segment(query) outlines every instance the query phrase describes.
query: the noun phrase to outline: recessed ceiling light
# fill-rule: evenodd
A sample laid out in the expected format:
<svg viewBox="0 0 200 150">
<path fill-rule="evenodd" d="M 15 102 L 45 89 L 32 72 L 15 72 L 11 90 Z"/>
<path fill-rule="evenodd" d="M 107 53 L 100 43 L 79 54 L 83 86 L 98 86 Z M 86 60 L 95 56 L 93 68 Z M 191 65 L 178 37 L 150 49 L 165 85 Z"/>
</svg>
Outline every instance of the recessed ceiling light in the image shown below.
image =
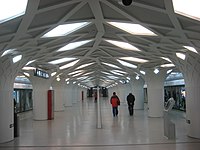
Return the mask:
<svg viewBox="0 0 200 150">
<path fill-rule="evenodd" d="M 120 57 L 120 59 L 131 61 L 135 62 L 144 63 L 149 61 L 147 60 L 134 57 Z"/>
<path fill-rule="evenodd" d="M 140 73 L 144 75 L 146 74 L 146 72 L 141 70 L 140 69 Z"/>
<path fill-rule="evenodd" d="M 157 69 L 154 69 L 154 73 L 157 74 L 159 73 L 159 69 L 155 68 Z"/>
<path fill-rule="evenodd" d="M 110 24 L 116 27 L 129 33 L 135 35 L 140 35 L 151 36 L 155 36 L 157 35 L 148 29 L 139 24 L 126 23 L 118 22 L 107 22 Z"/>
<path fill-rule="evenodd" d="M 6 22 L 7 21 L 13 19 L 22 15 L 24 15 L 25 11 L 27 6 L 28 0 L 18 0 L 20 1 L 14 0 L 3 0 L 5 1 L 1 1 L 0 10 L 0 23 Z"/>
<path fill-rule="evenodd" d="M 88 43 L 93 40 L 83 40 L 85 41 L 81 41 L 70 43 L 59 49 L 58 48 L 58 52 L 70 50 L 74 49 Z"/>
<path fill-rule="evenodd" d="M 200 10 L 199 12 L 200 1 L 198 0 L 172 0 L 174 9 L 174 11 L 178 14 L 194 19 L 200 21 Z"/>
<path fill-rule="evenodd" d="M 75 60 L 77 58 L 70 58 L 64 57 L 66 58 L 63 58 L 52 61 L 48 62 L 51 64 L 58 64 L 69 61 Z"/>
<path fill-rule="evenodd" d="M 128 43 L 119 41 L 109 40 L 104 40 L 116 46 L 127 50 L 140 51 L 142 50 L 140 50 L 136 47 Z"/>
<path fill-rule="evenodd" d="M 52 37 L 65 36 L 75 31 L 80 29 L 81 28 L 82 28 L 87 25 L 91 23 L 89 22 L 81 22 L 79 23 L 75 23 L 60 25 L 56 27 L 50 31 L 46 33 L 46 34 L 41 37 L 43 38 L 47 38 Z"/>
</svg>

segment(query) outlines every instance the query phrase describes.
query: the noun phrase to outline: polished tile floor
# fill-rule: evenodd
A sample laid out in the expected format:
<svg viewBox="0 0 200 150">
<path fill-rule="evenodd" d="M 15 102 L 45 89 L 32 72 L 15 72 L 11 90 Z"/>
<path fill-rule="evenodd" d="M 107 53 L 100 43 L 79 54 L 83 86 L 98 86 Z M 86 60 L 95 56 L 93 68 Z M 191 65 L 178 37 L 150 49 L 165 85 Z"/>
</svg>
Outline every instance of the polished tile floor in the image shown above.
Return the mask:
<svg viewBox="0 0 200 150">
<path fill-rule="evenodd" d="M 65 111 L 61 112 L 55 112 L 55 116 L 54 120 L 46 121 L 35 121 L 31 118 L 20 120 L 20 136 L 9 142 L 0 144 L 0 150 L 94 150 L 92 149 L 101 150 L 200 150 L 200 139 L 196 139 L 188 137 L 187 134 L 185 118 L 185 112 L 173 111 L 170 115 L 173 121 L 176 125 L 176 139 L 172 140 L 167 139 L 164 135 L 164 131 L 163 118 L 149 118 L 146 110 L 135 110 L 134 115 L 132 117 L 128 115 L 127 104 L 121 103 L 119 110 L 119 116 L 113 118 L 111 108 L 108 99 L 103 99 L 101 99 L 101 128 L 97 128 L 97 112 L 96 114 L 97 104 L 92 99 L 84 100 L 83 102 L 79 102 L 70 107 L 66 107 Z"/>
</svg>

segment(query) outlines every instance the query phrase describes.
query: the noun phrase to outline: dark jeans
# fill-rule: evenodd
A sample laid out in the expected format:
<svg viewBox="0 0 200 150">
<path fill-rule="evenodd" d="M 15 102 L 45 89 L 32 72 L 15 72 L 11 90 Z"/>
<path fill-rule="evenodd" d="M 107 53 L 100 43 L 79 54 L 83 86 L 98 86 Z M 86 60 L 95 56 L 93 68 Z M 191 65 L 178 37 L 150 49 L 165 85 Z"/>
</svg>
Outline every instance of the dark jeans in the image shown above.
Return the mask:
<svg viewBox="0 0 200 150">
<path fill-rule="evenodd" d="M 118 115 L 118 107 L 114 107 L 112 108 L 113 114 L 114 117 Z"/>
<path fill-rule="evenodd" d="M 133 116 L 133 110 L 134 112 L 133 108 L 134 106 L 133 105 L 129 105 L 128 108 L 130 116 Z"/>
</svg>

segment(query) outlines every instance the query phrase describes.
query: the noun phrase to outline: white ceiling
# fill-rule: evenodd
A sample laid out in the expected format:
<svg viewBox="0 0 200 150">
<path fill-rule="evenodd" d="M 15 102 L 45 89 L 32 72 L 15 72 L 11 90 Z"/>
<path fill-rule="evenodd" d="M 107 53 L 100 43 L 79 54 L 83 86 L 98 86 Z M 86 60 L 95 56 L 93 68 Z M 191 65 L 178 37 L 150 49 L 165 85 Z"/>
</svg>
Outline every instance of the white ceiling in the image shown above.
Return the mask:
<svg viewBox="0 0 200 150">
<path fill-rule="evenodd" d="M 62 73 L 61 77 L 65 78 L 69 77 L 71 81 L 76 81 L 78 77 L 84 76 L 82 74 L 73 78 L 68 73 L 72 72 L 79 66 L 86 63 L 95 63 L 87 67 L 81 69 L 86 71 L 84 72 L 94 72 L 89 75 L 90 79 L 90 82 L 82 83 L 90 86 L 100 85 L 105 86 L 115 82 L 111 81 L 106 83 L 102 80 L 109 81 L 107 75 L 101 72 L 108 72 L 116 69 L 103 64 L 103 62 L 111 63 L 120 67 L 122 71 L 126 71 L 129 74 L 124 74 L 124 76 L 117 76 L 121 79 L 126 79 L 127 76 L 133 76 L 141 73 L 138 71 L 157 67 L 163 64 L 168 64 L 169 62 L 160 57 L 169 57 L 173 55 L 177 52 L 185 52 L 182 45 L 189 45 L 195 47 L 198 51 L 200 36 L 199 37 L 200 27 L 200 22 L 174 13 L 174 12 L 171 0 L 134 0 L 131 6 L 123 6 L 120 2 L 120 0 L 29 0 L 25 15 L 6 22 L 0 25 L 0 49 L 1 55 L 6 49 L 13 48 L 17 48 L 17 54 L 21 54 L 28 59 L 21 60 L 27 62 L 31 60 L 37 60 L 28 66 L 38 67 L 51 73 L 55 71 Z M 82 21 L 88 21 L 93 23 L 81 29 L 66 36 L 53 38 L 40 38 L 46 33 L 55 27 L 61 24 L 79 22 Z M 116 21 L 132 23 L 138 23 L 149 29 L 158 35 L 156 36 L 135 36 L 114 27 L 108 24 L 107 21 Z M 66 63 L 54 65 L 48 63 L 48 62 L 65 57 L 74 57 L 81 60 L 78 63 L 68 69 L 60 70 L 58 68 Z M 150 60 L 146 63 L 140 63 L 128 62 L 138 66 L 136 70 L 122 65 L 116 60 L 120 57 L 131 57 L 129 56 Z M 107 42 L 103 39 L 108 39 L 127 42 L 135 46 L 141 50 L 140 52 L 122 49 Z M 62 52 L 57 52 L 58 49 L 69 43 L 88 39 L 93 39 L 93 41 L 78 48 Z M 176 67 L 172 69 L 177 69 Z"/>
</svg>

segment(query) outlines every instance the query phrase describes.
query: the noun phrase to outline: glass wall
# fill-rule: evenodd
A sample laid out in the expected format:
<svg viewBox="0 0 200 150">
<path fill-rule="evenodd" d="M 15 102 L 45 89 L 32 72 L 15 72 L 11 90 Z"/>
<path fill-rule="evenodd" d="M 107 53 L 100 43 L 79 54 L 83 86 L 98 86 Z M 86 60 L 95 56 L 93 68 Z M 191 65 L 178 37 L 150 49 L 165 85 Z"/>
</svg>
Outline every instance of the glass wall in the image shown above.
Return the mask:
<svg viewBox="0 0 200 150">
<path fill-rule="evenodd" d="M 32 99 L 32 89 L 14 89 L 13 95 L 16 102 L 16 111 L 17 113 L 22 112 L 29 111 L 27 110 L 32 110 L 33 106 Z"/>
</svg>

